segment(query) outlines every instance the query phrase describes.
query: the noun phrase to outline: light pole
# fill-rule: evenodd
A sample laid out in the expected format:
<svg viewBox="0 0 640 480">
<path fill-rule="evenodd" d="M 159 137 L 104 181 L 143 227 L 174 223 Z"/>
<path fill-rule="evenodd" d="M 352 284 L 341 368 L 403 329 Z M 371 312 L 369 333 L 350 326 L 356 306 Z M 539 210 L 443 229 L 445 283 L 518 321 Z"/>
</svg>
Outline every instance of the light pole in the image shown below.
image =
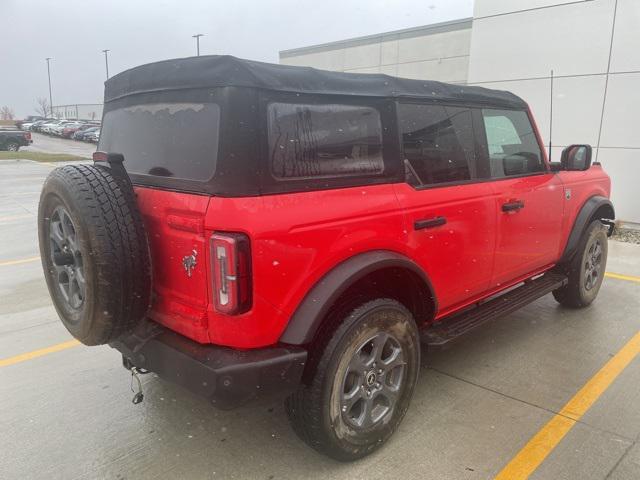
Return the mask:
<svg viewBox="0 0 640 480">
<path fill-rule="evenodd" d="M 204 36 L 204 34 L 196 34 L 191 37 L 196 39 L 197 52 L 197 56 L 200 56 L 200 50 L 199 41 L 200 37 Z"/>
<path fill-rule="evenodd" d="M 46 60 L 47 64 L 48 78 L 49 93 L 50 107 L 50 112 L 52 117 L 53 117 L 53 113 L 52 94 L 51 84 L 50 65 L 50 61 L 53 57 L 47 57 Z"/>
<path fill-rule="evenodd" d="M 102 50 L 103 54 L 104 53 L 105 58 L 106 76 L 107 80 L 109 78 L 109 74 L 108 59 L 108 52 L 110 51 L 109 49 Z"/>
</svg>

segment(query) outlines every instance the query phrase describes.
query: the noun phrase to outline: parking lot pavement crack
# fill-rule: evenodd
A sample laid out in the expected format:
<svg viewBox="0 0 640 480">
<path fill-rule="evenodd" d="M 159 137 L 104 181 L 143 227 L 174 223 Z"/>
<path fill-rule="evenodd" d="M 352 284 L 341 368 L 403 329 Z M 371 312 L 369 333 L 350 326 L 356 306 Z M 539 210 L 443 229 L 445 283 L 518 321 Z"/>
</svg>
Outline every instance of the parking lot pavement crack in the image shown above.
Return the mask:
<svg viewBox="0 0 640 480">
<path fill-rule="evenodd" d="M 57 320 L 53 320 L 36 324 L 16 329 L 12 330 L 2 331 L 0 331 L 0 336 L 12 334 L 43 326 L 52 324 L 57 323 L 60 321 L 56 319 Z"/>
<path fill-rule="evenodd" d="M 624 452 L 611 468 L 607 473 L 605 477 L 604 476 L 604 480 L 606 480 L 610 479 L 613 473 L 629 453 L 634 446 L 636 442 L 632 442 L 625 450 Z"/>
<path fill-rule="evenodd" d="M 71 480 L 79 480 L 89 478 L 95 478 L 95 472 L 103 469 L 111 465 L 119 463 L 123 460 L 147 448 L 147 442 L 143 441 L 136 447 L 132 448 L 126 452 L 111 459 L 107 461 L 92 467 L 91 471 L 85 472 L 77 476 L 71 478 Z M 168 474 L 170 469 L 163 472 Z"/>
<path fill-rule="evenodd" d="M 581 419 L 577 420 L 565 415 L 561 412 L 557 411 L 502 392 L 479 384 L 433 367 L 427 366 L 426 368 L 445 376 L 467 384 L 493 393 L 509 399 L 546 412 L 552 415 L 557 415 L 568 419 L 577 424 L 583 425 L 598 432 L 614 436 L 620 439 L 625 440 L 633 444 L 637 442 L 640 438 L 633 439 L 612 431 L 600 428 L 583 421 Z"/>
</svg>

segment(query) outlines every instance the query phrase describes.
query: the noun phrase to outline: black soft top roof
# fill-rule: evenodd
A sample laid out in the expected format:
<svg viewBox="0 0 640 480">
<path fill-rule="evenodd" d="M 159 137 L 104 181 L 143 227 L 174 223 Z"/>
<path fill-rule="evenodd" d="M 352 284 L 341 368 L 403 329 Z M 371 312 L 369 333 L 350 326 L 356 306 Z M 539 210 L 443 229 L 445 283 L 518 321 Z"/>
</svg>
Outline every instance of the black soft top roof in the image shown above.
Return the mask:
<svg viewBox="0 0 640 480">
<path fill-rule="evenodd" d="M 526 103 L 519 97 L 509 92 L 470 86 L 450 84 L 434 81 L 404 79 L 381 74 L 364 74 L 335 72 L 306 67 L 280 65 L 240 59 L 232 56 L 211 55 L 168 60 L 139 66 L 125 71 L 107 80 L 105 84 L 105 103 L 124 97 L 140 93 L 230 86 L 256 88 L 282 92 L 391 97 L 429 98 L 440 101 L 482 104 L 508 108 L 526 108 Z"/>
</svg>

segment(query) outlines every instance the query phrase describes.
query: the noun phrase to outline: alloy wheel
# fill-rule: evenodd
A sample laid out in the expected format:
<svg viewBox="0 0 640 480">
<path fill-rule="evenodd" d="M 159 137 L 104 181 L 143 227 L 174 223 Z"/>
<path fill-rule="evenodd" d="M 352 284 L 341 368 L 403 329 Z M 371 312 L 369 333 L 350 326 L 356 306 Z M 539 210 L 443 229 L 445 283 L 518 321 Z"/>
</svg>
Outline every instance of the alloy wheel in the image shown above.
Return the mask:
<svg viewBox="0 0 640 480">
<path fill-rule="evenodd" d="M 365 341 L 355 352 L 350 361 L 342 383 L 342 389 L 340 393 L 341 411 L 345 422 L 351 426 L 360 429 L 373 427 L 381 423 L 392 414 L 400 396 L 405 373 L 406 362 L 402 348 L 397 340 L 391 335 L 381 330 L 374 336 Z"/>
<path fill-rule="evenodd" d="M 602 266 L 602 246 L 599 240 L 596 239 L 589 247 L 586 253 L 584 261 L 584 286 L 587 291 L 591 290 L 596 285 L 601 274 Z"/>
<path fill-rule="evenodd" d="M 52 274 L 67 304 L 73 309 L 80 309 L 84 301 L 86 288 L 86 282 L 84 274 L 83 261 L 77 239 L 76 228 L 70 216 L 64 207 L 58 206 L 52 214 L 50 222 L 50 253 L 53 269 Z"/>
</svg>

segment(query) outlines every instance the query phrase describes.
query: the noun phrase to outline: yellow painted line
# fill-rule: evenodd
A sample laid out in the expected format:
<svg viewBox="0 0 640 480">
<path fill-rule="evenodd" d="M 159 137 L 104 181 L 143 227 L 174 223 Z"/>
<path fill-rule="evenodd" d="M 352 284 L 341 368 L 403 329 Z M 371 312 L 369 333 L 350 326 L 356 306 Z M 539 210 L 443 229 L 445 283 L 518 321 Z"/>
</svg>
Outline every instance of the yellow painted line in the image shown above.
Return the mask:
<svg viewBox="0 0 640 480">
<path fill-rule="evenodd" d="M 37 350 L 0 360 L 0 367 L 12 365 L 53 353 L 61 351 L 80 345 L 80 342 L 74 339 L 66 342 L 61 343 Z"/>
<path fill-rule="evenodd" d="M 499 480 L 523 480 L 528 478 L 554 449 L 575 424 L 599 398 L 632 360 L 640 353 L 640 332 L 637 332 L 629 342 L 596 373 L 552 419 L 535 435 L 499 473 L 494 479 Z"/>
<path fill-rule="evenodd" d="M 625 275 L 609 272 L 605 272 L 605 277 L 613 278 L 621 280 L 623 280 L 640 283 L 640 277 L 635 276 Z"/>
<path fill-rule="evenodd" d="M 20 259 L 1 262 L 0 261 L 0 266 L 4 266 L 15 265 L 21 264 L 28 263 L 40 260 L 40 256 L 34 256 L 36 257 L 31 257 Z"/>
</svg>

